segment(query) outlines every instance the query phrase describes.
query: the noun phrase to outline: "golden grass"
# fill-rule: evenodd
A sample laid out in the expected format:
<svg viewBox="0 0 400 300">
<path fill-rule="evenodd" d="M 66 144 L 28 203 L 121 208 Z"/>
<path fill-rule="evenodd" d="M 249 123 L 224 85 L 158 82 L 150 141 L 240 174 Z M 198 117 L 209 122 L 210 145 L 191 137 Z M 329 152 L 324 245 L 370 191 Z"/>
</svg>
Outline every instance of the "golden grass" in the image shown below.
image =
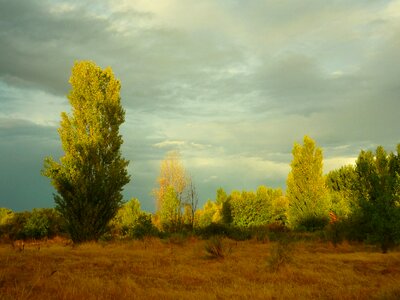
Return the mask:
<svg viewBox="0 0 400 300">
<path fill-rule="evenodd" d="M 270 251 L 274 243 L 258 243 L 254 241 L 236 242 L 224 239 L 224 245 L 230 249 L 229 254 L 218 260 L 208 259 L 204 247 L 205 242 L 192 238 L 180 245 L 155 239 L 118 243 L 87 243 L 75 247 L 67 246 L 62 242 L 42 244 L 40 249 L 26 245 L 24 251 L 14 251 L 10 245 L 0 245 L 0 299 L 250 299 L 371 299 L 400 299 L 400 251 L 383 254 L 363 246 L 340 245 L 336 248 L 328 244 L 313 242 L 299 242 L 294 244 L 290 262 L 275 272 L 270 269 L 267 264 Z"/>
</svg>

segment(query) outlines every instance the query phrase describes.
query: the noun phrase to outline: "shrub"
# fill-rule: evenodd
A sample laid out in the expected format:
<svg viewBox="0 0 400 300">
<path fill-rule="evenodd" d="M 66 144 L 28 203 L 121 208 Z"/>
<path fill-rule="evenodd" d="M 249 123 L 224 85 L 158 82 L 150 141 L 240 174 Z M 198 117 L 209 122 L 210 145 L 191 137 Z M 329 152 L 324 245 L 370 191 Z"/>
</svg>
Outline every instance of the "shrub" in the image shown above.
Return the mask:
<svg viewBox="0 0 400 300">
<path fill-rule="evenodd" d="M 221 237 L 219 236 L 214 236 L 210 238 L 210 239 L 206 241 L 204 248 L 207 254 L 207 257 L 210 258 L 216 259 L 220 259 L 224 258 L 226 250 Z"/>
<path fill-rule="evenodd" d="M 131 231 L 131 237 L 137 239 L 142 239 L 147 236 L 159 236 L 160 234 L 159 230 L 154 226 L 151 219 L 151 215 L 143 213 L 137 218 L 136 223 L 132 228 Z"/>
<path fill-rule="evenodd" d="M 218 223 L 211 223 L 211 224 L 207 226 L 202 228 L 198 228 L 195 233 L 203 238 L 207 239 L 213 236 L 218 235 L 224 236 L 228 236 L 229 230 L 228 226 Z"/>
<path fill-rule="evenodd" d="M 346 233 L 347 225 L 346 223 L 342 221 L 337 221 L 339 222 L 334 222 L 327 225 L 325 231 L 327 239 L 336 247 L 336 245 L 342 243 L 345 238 Z"/>
<path fill-rule="evenodd" d="M 16 240 L 24 239 L 26 238 L 26 234 L 24 228 L 27 221 L 31 215 L 31 213 L 29 212 L 18 212 L 13 214 L 13 216 L 7 223 L 4 230 L 6 234 L 11 238 L 9 239 Z"/>
<path fill-rule="evenodd" d="M 316 231 L 321 230 L 329 223 L 329 219 L 328 217 L 314 216 L 307 216 L 309 217 L 305 217 L 300 220 L 297 229 L 301 231 L 308 231 L 312 232 Z"/>
<path fill-rule="evenodd" d="M 248 240 L 252 238 L 252 234 L 250 229 L 231 226 L 229 228 L 227 236 L 232 239 L 236 241 L 241 241 Z"/>
<path fill-rule="evenodd" d="M 23 230 L 24 234 L 26 238 L 30 238 L 39 239 L 48 236 L 48 232 L 50 223 L 49 220 L 46 215 L 42 214 L 40 210 L 34 209 L 24 225 Z"/>
<path fill-rule="evenodd" d="M 0 227 L 0 234 L 13 240 L 22 239 L 37 239 L 47 237 L 53 237 L 57 235 L 63 235 L 66 233 L 65 222 L 61 215 L 54 209 L 45 208 L 47 209 L 35 209 L 31 212 L 21 212 L 13 213 L 11 218 L 8 218 L 6 222 Z"/>
<path fill-rule="evenodd" d="M 44 208 L 38 210 L 39 214 L 47 218 L 48 220 L 48 228 L 47 237 L 51 238 L 52 237 L 59 235 L 66 235 L 67 233 L 66 223 L 64 218 L 63 217 L 56 209 L 50 208 Z"/>
</svg>

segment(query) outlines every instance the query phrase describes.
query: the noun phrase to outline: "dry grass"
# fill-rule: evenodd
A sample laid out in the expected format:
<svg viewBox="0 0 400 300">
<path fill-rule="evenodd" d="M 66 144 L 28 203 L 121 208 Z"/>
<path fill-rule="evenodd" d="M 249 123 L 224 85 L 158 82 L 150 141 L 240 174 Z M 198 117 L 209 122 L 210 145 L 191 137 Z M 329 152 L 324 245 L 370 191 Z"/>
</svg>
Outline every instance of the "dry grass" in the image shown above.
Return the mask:
<svg viewBox="0 0 400 300">
<path fill-rule="evenodd" d="M 292 259 L 276 272 L 271 272 L 267 263 L 273 243 L 258 243 L 254 241 L 238 242 L 224 240 L 225 244 L 233 250 L 222 260 L 208 260 L 204 249 L 205 241 L 190 239 L 181 244 L 166 243 L 156 239 L 147 239 L 142 241 L 103 244 L 89 243 L 74 247 L 61 242 L 41 245 L 40 249 L 26 245 L 24 251 L 14 251 L 10 245 L 0 245 L 0 299 L 230 299 L 313 299 L 317 298 L 330 299 L 400 299 L 400 251 L 383 254 L 361 246 L 340 245 L 336 248 L 327 244 L 312 242 L 293 243 Z"/>
</svg>

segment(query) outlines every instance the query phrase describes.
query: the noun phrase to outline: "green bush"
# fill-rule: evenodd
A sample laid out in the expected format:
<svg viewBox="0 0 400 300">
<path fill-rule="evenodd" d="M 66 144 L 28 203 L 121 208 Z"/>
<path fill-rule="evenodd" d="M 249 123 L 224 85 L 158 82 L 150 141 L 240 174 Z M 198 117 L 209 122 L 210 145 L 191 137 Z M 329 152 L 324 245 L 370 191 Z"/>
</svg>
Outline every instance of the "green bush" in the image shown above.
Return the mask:
<svg viewBox="0 0 400 300">
<path fill-rule="evenodd" d="M 205 239 L 208 239 L 214 236 L 222 236 L 227 237 L 234 240 L 239 241 L 247 240 L 252 238 L 252 233 L 250 228 L 242 228 L 230 225 L 232 226 L 219 223 L 212 223 L 207 226 L 202 228 L 198 228 L 195 232 L 195 234 Z"/>
<path fill-rule="evenodd" d="M 297 228 L 300 231 L 307 231 L 312 232 L 324 229 L 327 224 L 329 223 L 329 219 L 328 217 L 316 216 L 309 216 L 303 218 L 299 220 L 299 224 Z"/>
<path fill-rule="evenodd" d="M 50 238 L 56 235 L 63 235 L 66 233 L 65 226 L 65 222 L 61 215 L 54 209 L 35 209 L 31 212 L 17 212 L 12 214 L 12 217 L 7 220 L 4 224 L 0 226 L 0 235 L 8 237 L 13 240 L 22 239 L 38 239 L 48 237 Z"/>
<path fill-rule="evenodd" d="M 27 238 L 40 239 L 48 236 L 48 229 L 49 231 L 50 224 L 49 220 L 45 214 L 43 214 L 38 210 L 34 209 L 24 225 L 23 230 L 26 239 Z"/>
<path fill-rule="evenodd" d="M 30 212 L 15 212 L 13 216 L 5 226 L 5 231 L 9 238 L 13 240 L 21 239 L 25 239 L 26 237 L 24 229 L 25 225 L 31 214 Z"/>
<path fill-rule="evenodd" d="M 137 218 L 136 223 L 131 229 L 130 233 L 132 238 L 138 239 L 142 239 L 147 236 L 160 236 L 160 232 L 159 231 L 153 224 L 151 219 L 151 215 L 143 213 Z"/>
<path fill-rule="evenodd" d="M 235 240 L 236 241 L 241 241 L 248 240 L 252 238 L 252 234 L 250 229 L 248 228 L 243 228 L 231 226 L 230 228 L 229 226 L 228 234 L 227 236 L 231 239 Z"/>
<path fill-rule="evenodd" d="M 199 236 L 206 239 L 210 238 L 213 236 L 219 235 L 222 236 L 228 236 L 229 231 L 229 227 L 226 225 L 218 223 L 211 223 L 211 224 L 205 227 L 196 229 L 195 233 Z"/>
</svg>

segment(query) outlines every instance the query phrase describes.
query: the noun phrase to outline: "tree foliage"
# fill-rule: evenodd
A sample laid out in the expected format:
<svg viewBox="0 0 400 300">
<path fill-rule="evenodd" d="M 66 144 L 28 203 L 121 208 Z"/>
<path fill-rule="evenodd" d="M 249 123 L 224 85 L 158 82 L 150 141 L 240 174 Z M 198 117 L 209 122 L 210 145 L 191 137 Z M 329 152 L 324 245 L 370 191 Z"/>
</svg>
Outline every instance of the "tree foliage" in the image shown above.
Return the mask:
<svg viewBox="0 0 400 300">
<path fill-rule="evenodd" d="M 4 225 L 12 219 L 13 215 L 14 214 L 12 210 L 6 208 L 2 208 L 1 206 L 0 211 L 0 226 L 3 225 Z"/>
<path fill-rule="evenodd" d="M 185 189 L 188 183 L 188 181 L 185 169 L 181 161 L 180 154 L 176 151 L 172 151 L 167 153 L 166 157 L 164 159 L 161 163 L 160 168 L 160 173 L 157 181 L 159 186 L 154 191 L 154 195 L 156 199 L 157 209 L 160 210 L 166 194 L 168 189 L 172 187 L 176 194 L 178 199 L 182 201 Z"/>
<path fill-rule="evenodd" d="M 146 236 L 154 236 L 158 235 L 158 231 L 152 223 L 151 214 L 145 212 L 141 210 L 139 199 L 133 198 L 123 205 L 118 211 L 115 217 L 111 220 L 110 225 L 112 229 L 112 233 L 115 237 L 122 238 L 134 238 L 141 239 Z"/>
<path fill-rule="evenodd" d="M 397 154 L 392 153 L 388 154 L 380 145 L 373 154 L 371 151 L 361 151 L 356 162 L 356 169 L 357 178 L 355 187 L 356 189 L 359 208 L 358 215 L 360 220 L 359 225 L 359 229 L 365 232 L 369 241 L 379 244 L 384 253 L 392 246 L 400 241 L 400 159 L 399 155 L 400 151 L 400 143 L 397 148 Z"/>
<path fill-rule="evenodd" d="M 356 174 L 354 166 L 348 165 L 335 170 L 329 172 L 326 177 L 326 184 L 329 191 L 331 201 L 331 211 L 335 213 L 340 219 L 348 217 L 354 209 L 355 201 L 355 193 L 354 189 L 356 182 Z"/>
<path fill-rule="evenodd" d="M 160 169 L 160 174 L 158 178 L 158 187 L 153 192 L 156 200 L 157 208 L 157 212 L 159 215 L 161 226 L 163 230 L 176 231 L 183 224 L 182 215 L 182 210 L 184 206 L 187 187 L 191 187 L 193 206 L 195 202 L 197 195 L 192 181 L 188 177 L 185 169 L 181 161 L 180 154 L 176 151 L 167 152 L 165 159 L 161 162 Z"/>
<path fill-rule="evenodd" d="M 166 190 L 163 199 L 159 212 L 161 225 L 163 230 L 169 232 L 175 232 L 181 229 L 182 222 L 181 203 L 175 190 L 171 185 Z"/>
<path fill-rule="evenodd" d="M 115 216 L 111 221 L 110 224 L 113 228 L 113 230 L 117 235 L 121 236 L 125 236 L 129 235 L 133 228 L 137 223 L 139 218 L 142 213 L 139 200 L 135 198 L 133 198 L 126 203 L 120 208 Z"/>
<path fill-rule="evenodd" d="M 74 242 L 80 242 L 88 240 L 96 240 L 106 231 L 108 223 L 115 215 L 122 202 L 122 187 L 130 181 L 127 172 L 128 161 L 122 157 L 120 148 L 123 142 L 122 137 L 119 133 L 119 127 L 124 121 L 124 111 L 120 102 L 120 83 L 115 77 L 110 67 L 103 70 L 92 62 L 84 61 L 75 63 L 70 80 L 72 87 L 68 97 L 72 108 L 72 114 L 62 113 L 59 133 L 65 155 L 57 162 L 50 158 L 45 159 L 43 174 L 49 177 L 58 194 L 54 196 L 58 209 L 65 218 L 68 230 Z"/>
<path fill-rule="evenodd" d="M 289 225 L 293 228 L 304 228 L 308 230 L 313 230 L 324 226 L 328 219 L 329 207 L 330 207 L 327 188 L 322 174 L 323 170 L 323 166 L 322 162 L 323 158 L 321 149 L 316 147 L 315 143 L 310 137 L 305 136 L 303 145 L 295 143 L 292 153 L 293 157 L 291 164 L 291 170 L 287 179 L 287 195 L 289 202 L 288 219 Z"/>
<path fill-rule="evenodd" d="M 7 218 L 0 221 L 0 236 L 8 237 L 13 240 L 18 239 L 27 239 L 50 238 L 56 235 L 61 235 L 65 234 L 65 222 L 59 212 L 51 208 L 42 208 L 40 209 L 33 209 L 32 212 L 27 211 L 23 212 L 13 212 L 10 210 L 3 210 L 7 212 Z"/>
<path fill-rule="evenodd" d="M 287 202 L 280 189 L 274 189 L 263 186 L 259 186 L 256 192 L 250 191 L 233 191 L 228 196 L 222 188 L 218 189 L 215 201 L 208 200 L 202 209 L 197 212 L 196 217 L 198 226 L 202 228 L 206 227 L 212 224 L 217 224 L 226 225 L 239 228 L 247 228 L 267 225 L 274 222 L 279 222 L 283 225 L 286 219 Z"/>
<path fill-rule="evenodd" d="M 275 199 L 282 197 L 282 191 L 278 189 L 277 190 L 263 186 L 259 186 L 256 192 L 246 191 L 239 192 L 237 191 L 232 192 L 228 199 L 231 209 L 232 225 L 239 227 L 245 228 L 266 225 L 276 221 L 277 216 L 274 215 L 274 209 L 273 204 L 281 204 Z M 278 208 L 276 208 L 276 212 L 280 213 Z"/>
<path fill-rule="evenodd" d="M 197 210 L 195 218 L 196 220 L 196 226 L 202 228 L 206 227 L 212 224 L 213 223 L 218 223 L 220 220 L 220 216 L 218 210 L 219 207 L 216 203 L 209 199 L 204 205 L 202 209 L 198 210 Z"/>
</svg>

